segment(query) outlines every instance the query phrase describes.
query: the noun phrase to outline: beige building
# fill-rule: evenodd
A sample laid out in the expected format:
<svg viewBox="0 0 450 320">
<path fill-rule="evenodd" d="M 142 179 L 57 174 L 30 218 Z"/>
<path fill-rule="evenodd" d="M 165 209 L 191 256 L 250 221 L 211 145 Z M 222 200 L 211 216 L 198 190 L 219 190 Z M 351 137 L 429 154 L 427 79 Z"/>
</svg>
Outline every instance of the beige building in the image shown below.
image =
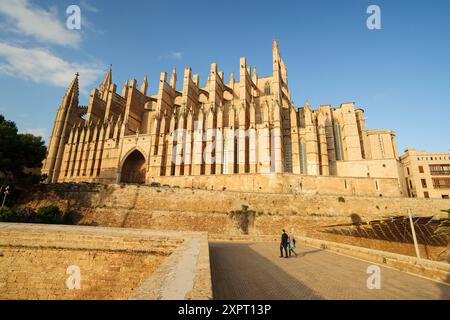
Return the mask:
<svg viewBox="0 0 450 320">
<path fill-rule="evenodd" d="M 49 182 L 81 181 L 111 183 L 149 183 L 154 177 L 286 173 L 307 176 L 329 176 L 374 179 L 378 178 L 399 179 L 399 165 L 395 134 L 389 130 L 366 130 L 364 110 L 356 107 L 353 102 L 343 103 L 338 107 L 320 105 L 314 110 L 307 102 L 302 106 L 294 106 L 288 86 L 288 75 L 286 65 L 282 58 L 276 40 L 272 47 L 272 75 L 260 76 L 255 68 L 251 68 L 244 57 L 240 58 L 240 69 L 238 77 L 231 73 L 228 81 L 215 63 L 211 65 L 210 72 L 203 87 L 197 74 L 193 75 L 190 67 L 185 68 L 181 83 L 177 82 L 178 76 L 175 68 L 169 77 L 163 72 L 155 86 L 156 94 L 148 94 L 149 84 L 146 76 L 139 87 L 136 80 L 127 81 L 119 94 L 112 78 L 112 69 L 108 71 L 98 89 L 91 90 L 89 106 L 78 106 L 78 74 L 73 81 L 58 108 L 42 174 L 47 174 Z M 379 183 L 368 180 L 375 193 Z M 342 189 L 349 187 L 343 184 Z"/>
<path fill-rule="evenodd" d="M 423 151 L 418 152 L 414 149 L 407 149 L 400 159 L 403 171 L 403 181 L 402 183 L 409 197 L 426 198 L 435 198 L 450 199 L 450 152 L 442 153 L 431 153 Z"/>
</svg>

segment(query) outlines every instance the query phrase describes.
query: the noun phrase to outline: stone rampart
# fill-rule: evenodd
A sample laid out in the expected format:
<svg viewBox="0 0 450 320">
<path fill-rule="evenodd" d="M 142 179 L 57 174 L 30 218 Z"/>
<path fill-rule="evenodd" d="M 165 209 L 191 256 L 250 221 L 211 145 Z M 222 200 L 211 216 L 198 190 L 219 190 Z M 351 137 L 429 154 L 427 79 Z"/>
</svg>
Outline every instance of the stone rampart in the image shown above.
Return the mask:
<svg viewBox="0 0 450 320">
<path fill-rule="evenodd" d="M 19 224 L 0 223 L 0 299 L 75 299 L 79 300 L 106 299 L 208 299 L 212 297 L 208 247 L 206 233 L 192 233 L 161 232 L 157 231 L 93 227 Z M 185 280 L 184 286 L 174 291 L 166 277 Z M 143 285 L 150 280 L 154 287 L 152 291 Z M 79 275 L 80 283 L 78 288 L 74 277 Z M 178 259 L 186 254 L 191 259 Z M 171 270 L 167 269 L 167 265 L 172 266 Z M 155 276 L 160 274 L 163 269 L 163 276 Z M 183 270 L 183 274 L 179 275 L 179 270 Z"/>
</svg>

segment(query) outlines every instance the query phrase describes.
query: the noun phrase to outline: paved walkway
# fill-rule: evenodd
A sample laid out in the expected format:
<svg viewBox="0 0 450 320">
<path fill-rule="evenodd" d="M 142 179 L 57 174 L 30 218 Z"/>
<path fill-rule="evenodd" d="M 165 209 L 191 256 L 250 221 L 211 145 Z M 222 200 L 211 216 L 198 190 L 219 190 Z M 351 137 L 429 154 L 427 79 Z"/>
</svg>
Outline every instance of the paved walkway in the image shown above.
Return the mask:
<svg viewBox="0 0 450 320">
<path fill-rule="evenodd" d="M 254 243 L 210 242 L 210 254 L 213 285 L 213 295 L 215 299 L 246 299 L 250 300 L 273 299 L 297 299 L 301 300 L 318 299 L 439 299 L 450 300 L 450 286 L 408 274 L 388 268 L 381 267 L 381 289 L 368 289 L 366 284 L 368 279 L 367 268 L 371 263 L 310 247 L 303 247 L 298 250 L 299 258 L 279 258 L 279 249 L 277 243 Z"/>
</svg>

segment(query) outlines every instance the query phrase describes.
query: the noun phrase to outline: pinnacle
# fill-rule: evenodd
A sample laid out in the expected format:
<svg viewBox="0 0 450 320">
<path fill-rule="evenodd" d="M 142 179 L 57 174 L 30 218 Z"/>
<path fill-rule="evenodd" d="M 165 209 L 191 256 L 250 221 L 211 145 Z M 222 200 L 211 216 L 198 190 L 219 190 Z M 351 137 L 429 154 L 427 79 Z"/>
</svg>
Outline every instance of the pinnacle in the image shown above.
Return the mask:
<svg viewBox="0 0 450 320">
<path fill-rule="evenodd" d="M 104 78 L 100 86 L 100 89 L 107 90 L 109 89 L 109 87 L 112 82 L 112 66 L 111 64 L 107 72 L 106 73 Z"/>
</svg>

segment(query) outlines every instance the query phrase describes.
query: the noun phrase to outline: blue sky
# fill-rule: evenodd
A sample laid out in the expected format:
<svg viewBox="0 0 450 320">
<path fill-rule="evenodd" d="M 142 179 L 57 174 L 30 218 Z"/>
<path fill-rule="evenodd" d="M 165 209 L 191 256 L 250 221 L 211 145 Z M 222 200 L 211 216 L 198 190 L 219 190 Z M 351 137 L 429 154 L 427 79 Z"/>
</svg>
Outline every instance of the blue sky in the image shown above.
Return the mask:
<svg viewBox="0 0 450 320">
<path fill-rule="evenodd" d="M 67 86 L 76 71 L 80 72 L 82 88 L 81 103 L 88 104 L 87 92 L 100 82 L 109 64 L 113 64 L 113 79 L 120 89 L 127 78 L 135 78 L 140 82 L 147 73 L 151 93 L 156 92 L 160 72 L 177 68 L 180 88 L 184 66 L 192 66 L 194 73 L 199 73 L 202 86 L 212 63 L 216 62 L 228 81 L 229 73 L 238 71 L 240 56 L 245 56 L 249 65 L 257 67 L 259 76 L 271 74 L 271 46 L 273 38 L 277 38 L 281 53 L 287 65 L 289 85 L 295 105 L 302 105 L 306 99 L 316 108 L 318 104 L 330 104 L 337 106 L 343 102 L 353 101 L 366 111 L 367 127 L 371 129 L 391 129 L 396 132 L 400 151 L 408 147 L 431 151 L 448 151 L 450 145 L 450 0 L 421 1 L 367 1 L 361 0 L 323 1 L 130 1 L 85 0 L 57 1 L 15 0 L 0 0 L 0 112 L 17 123 L 21 131 L 41 134 L 48 140 L 56 110 Z M 67 16 L 66 9 L 71 3 L 81 7 L 81 30 L 68 30 L 65 26 Z M 367 7 L 373 3 L 381 8 L 382 30 L 370 30 L 366 27 Z"/>
</svg>

